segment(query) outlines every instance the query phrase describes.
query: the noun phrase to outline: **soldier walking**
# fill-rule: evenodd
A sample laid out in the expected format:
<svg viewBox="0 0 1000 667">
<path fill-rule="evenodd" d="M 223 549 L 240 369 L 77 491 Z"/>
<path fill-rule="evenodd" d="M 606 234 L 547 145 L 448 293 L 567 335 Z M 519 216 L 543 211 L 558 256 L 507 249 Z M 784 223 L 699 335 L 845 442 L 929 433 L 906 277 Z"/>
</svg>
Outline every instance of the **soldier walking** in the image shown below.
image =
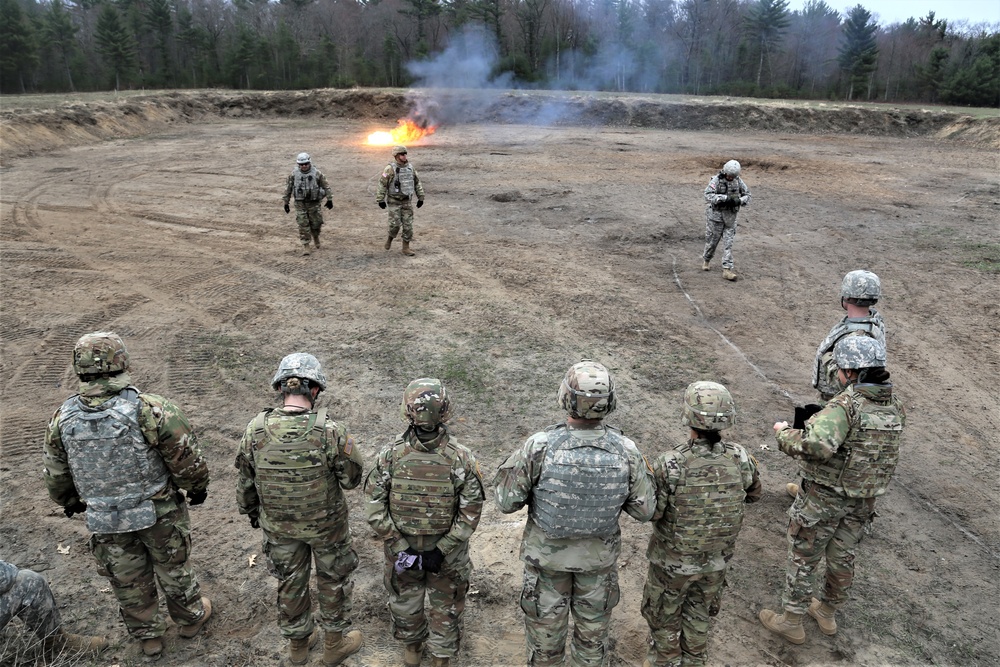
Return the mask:
<svg viewBox="0 0 1000 667">
<path fill-rule="evenodd" d="M 320 248 L 320 232 L 324 221 L 320 205 L 321 200 L 326 197 L 326 209 L 333 209 L 332 192 L 323 173 L 311 165 L 311 156 L 303 151 L 296 157 L 297 168 L 287 177 L 285 192 L 283 198 L 285 214 L 290 212 L 290 200 L 294 198 L 298 231 L 302 247 L 302 255 L 310 255 L 310 239 L 316 248 Z"/>
<path fill-rule="evenodd" d="M 741 165 L 736 159 L 726 162 L 721 171 L 711 179 L 704 192 L 706 204 L 706 240 L 703 256 L 702 270 L 710 271 L 710 262 L 714 255 L 720 239 L 723 243 L 723 254 L 722 263 L 724 280 L 737 281 L 732 254 L 732 250 L 737 228 L 737 220 L 739 209 L 750 204 L 751 199 L 750 190 L 740 177 Z"/>
<path fill-rule="evenodd" d="M 359 630 L 349 631 L 353 584 L 349 575 L 358 567 L 358 557 L 353 548 L 348 521 L 348 507 L 343 491 L 358 487 L 362 476 L 362 457 L 346 427 L 328 418 L 326 408 L 314 409 L 317 396 L 327 388 L 327 379 L 317 358 L 308 353 L 292 353 L 282 359 L 270 385 L 281 394 L 283 407 L 261 411 L 247 426 L 234 464 L 238 471 L 237 498 L 240 513 L 248 515 L 252 527 L 262 529 L 264 553 L 270 573 L 278 579 L 278 623 L 282 635 L 288 639 L 288 662 L 294 665 L 306 664 L 310 648 L 317 642 L 310 593 L 311 560 L 315 560 L 319 610 L 319 625 L 325 632 L 323 662 L 328 667 L 337 665 L 360 649 L 363 639 Z"/>
<path fill-rule="evenodd" d="M 604 365 L 585 359 L 568 370 L 558 391 L 558 404 L 567 414 L 566 421 L 533 435 L 500 466 L 495 479 L 495 498 L 501 512 L 510 513 L 529 507 L 521 546 L 524 574 L 520 605 L 524 612 L 528 666 L 563 665 L 570 614 L 575 622 L 571 645 L 571 664 L 581 667 L 602 667 L 608 658 L 608 637 L 612 612 L 620 597 L 617 563 L 621 548 L 621 535 L 618 522 L 622 509 L 642 523 L 651 519 L 655 508 L 655 489 L 650 469 L 633 441 L 602 421 L 617 407 L 613 378 Z"/>
<path fill-rule="evenodd" d="M 687 442 L 661 455 L 652 463 L 656 488 L 656 510 L 653 518 L 654 526 L 647 550 L 649 565 L 641 612 L 650 627 L 650 647 L 642 667 L 698 667 L 705 666 L 709 618 L 718 614 L 726 573 L 742 523 L 744 503 L 759 501 L 761 491 L 756 462 L 741 445 L 722 441 L 720 432 L 735 424 L 736 409 L 730 392 L 721 384 L 703 381 L 690 384 L 685 390 L 682 423 L 690 428 Z"/>
<path fill-rule="evenodd" d="M 466 596 L 472 571 L 468 542 L 479 523 L 485 496 L 478 465 L 471 451 L 450 435 L 446 425 L 452 407 L 445 388 L 439 379 L 421 378 L 410 382 L 404 393 L 400 412 L 410 426 L 380 453 L 365 483 L 369 523 L 384 542 L 386 586 L 394 637 L 404 642 L 404 667 L 419 667 L 425 643 L 434 667 L 447 667 L 459 650 Z"/>
<path fill-rule="evenodd" d="M 388 210 L 388 237 L 384 246 L 386 250 L 390 250 L 393 239 L 402 231 L 402 254 L 409 256 L 414 255 L 409 246 L 413 238 L 413 197 L 417 198 L 416 207 L 421 208 L 424 202 L 424 189 L 416 170 L 408 161 L 408 152 L 405 146 L 397 145 L 392 148 L 393 162 L 386 166 L 380 177 L 376 195 L 376 203 L 380 208 Z"/>
<path fill-rule="evenodd" d="M 180 627 L 178 633 L 182 638 L 194 638 L 213 614 L 210 599 L 201 596 L 196 576 L 189 563 L 191 526 L 187 505 L 201 505 L 208 495 L 209 471 L 189 421 L 174 403 L 158 395 L 141 392 L 132 385 L 129 354 L 121 338 L 113 332 L 95 332 L 78 339 L 73 354 L 73 367 L 79 379 L 79 393 L 66 400 L 50 419 L 44 439 L 44 478 L 50 497 L 63 508 L 67 517 L 84 512 L 88 529 L 93 533 L 88 543 L 102 574 L 108 577 L 129 634 L 140 641 L 145 656 L 161 655 L 166 624 L 160 612 L 157 583 L 163 591 L 169 615 Z"/>
</svg>

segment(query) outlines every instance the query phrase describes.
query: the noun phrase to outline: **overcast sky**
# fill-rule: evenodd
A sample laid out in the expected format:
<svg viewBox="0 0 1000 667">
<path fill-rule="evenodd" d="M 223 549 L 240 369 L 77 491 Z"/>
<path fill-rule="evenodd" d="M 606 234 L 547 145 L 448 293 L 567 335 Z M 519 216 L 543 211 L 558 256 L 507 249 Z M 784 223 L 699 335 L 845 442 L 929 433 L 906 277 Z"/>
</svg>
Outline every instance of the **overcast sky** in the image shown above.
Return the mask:
<svg viewBox="0 0 1000 667">
<path fill-rule="evenodd" d="M 951 23 L 966 19 L 971 24 L 985 22 L 1000 25 L 1000 0 L 825 0 L 827 5 L 844 15 L 859 3 L 875 16 L 878 23 L 883 26 L 895 23 L 902 23 L 911 17 L 919 19 L 927 16 L 930 11 L 934 11 L 936 19 L 946 19 Z M 793 11 L 802 9 L 806 0 L 789 0 L 788 8 Z"/>
</svg>

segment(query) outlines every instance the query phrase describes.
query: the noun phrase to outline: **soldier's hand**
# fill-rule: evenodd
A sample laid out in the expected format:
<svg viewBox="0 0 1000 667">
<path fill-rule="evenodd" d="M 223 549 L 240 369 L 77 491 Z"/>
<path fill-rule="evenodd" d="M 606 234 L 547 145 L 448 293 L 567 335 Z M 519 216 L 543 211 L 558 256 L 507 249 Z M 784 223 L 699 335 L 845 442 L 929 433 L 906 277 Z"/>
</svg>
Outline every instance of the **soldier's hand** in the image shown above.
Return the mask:
<svg viewBox="0 0 1000 667">
<path fill-rule="evenodd" d="M 417 204 L 417 208 L 421 208 L 423 206 L 424 202 L 424 200 L 420 199 L 422 200 L 418 200 Z"/>
<path fill-rule="evenodd" d="M 386 209 L 386 205 L 387 206 L 385 201 L 381 201 L 377 202 L 378 206 L 382 209 Z"/>
<path fill-rule="evenodd" d="M 284 207 L 284 211 L 286 214 L 290 213 L 290 205 L 287 203 L 285 203 L 283 209 Z"/>
<path fill-rule="evenodd" d="M 259 529 L 259 517 L 255 515 L 250 515 L 249 518 L 250 524 L 253 529 Z"/>
<path fill-rule="evenodd" d="M 208 490 L 206 489 L 198 492 L 192 491 L 187 492 L 187 500 L 189 505 L 194 506 L 203 504 L 207 498 Z"/>
<path fill-rule="evenodd" d="M 86 503 L 77 498 L 74 502 L 64 508 L 63 510 L 66 517 L 70 518 L 76 514 L 85 512 L 87 508 Z"/>
<path fill-rule="evenodd" d="M 332 209 L 333 207 L 333 205 L 332 200 L 327 199 L 325 206 L 328 209 Z"/>
<path fill-rule="evenodd" d="M 423 559 L 423 570 L 427 572 L 436 573 L 440 572 L 441 566 L 444 560 L 444 555 L 436 546 L 433 550 L 421 552 L 421 555 Z"/>
<path fill-rule="evenodd" d="M 725 203 L 729 200 L 728 199 L 727 195 L 721 195 L 721 194 L 715 196 L 715 203 L 717 204 L 721 204 Z"/>
</svg>

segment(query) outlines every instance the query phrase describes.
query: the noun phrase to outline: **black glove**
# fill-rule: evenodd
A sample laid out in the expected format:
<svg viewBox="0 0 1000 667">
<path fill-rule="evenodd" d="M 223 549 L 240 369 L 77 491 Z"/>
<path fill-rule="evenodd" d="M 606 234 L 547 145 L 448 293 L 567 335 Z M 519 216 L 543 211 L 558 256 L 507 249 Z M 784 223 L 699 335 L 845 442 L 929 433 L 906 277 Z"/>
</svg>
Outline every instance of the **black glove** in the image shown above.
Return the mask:
<svg viewBox="0 0 1000 667">
<path fill-rule="evenodd" d="M 382 209 L 386 209 L 386 205 L 387 206 L 385 201 L 381 201 L 377 202 L 378 206 Z"/>
<path fill-rule="evenodd" d="M 198 492 L 192 491 L 188 491 L 187 496 L 188 505 L 194 506 L 203 504 L 207 498 L 208 492 L 207 488 Z"/>
<path fill-rule="evenodd" d="M 424 202 L 424 200 L 418 200 L 417 204 L 417 208 L 421 208 L 423 206 Z"/>
<path fill-rule="evenodd" d="M 333 207 L 333 205 L 332 200 L 327 200 L 325 207 L 328 209 L 332 209 Z"/>
<path fill-rule="evenodd" d="M 433 550 L 421 552 L 421 554 L 423 561 L 423 570 L 427 572 L 436 573 L 440 572 L 441 566 L 444 560 L 444 555 L 436 546 Z"/>
<path fill-rule="evenodd" d="M 87 507 L 86 503 L 79 499 L 75 499 L 69 506 L 64 507 L 63 511 L 67 518 L 70 518 L 76 514 L 83 513 L 86 511 Z"/>
<path fill-rule="evenodd" d="M 259 517 L 255 515 L 250 515 L 249 518 L 250 523 L 252 527 L 252 528 L 257 529 L 259 528 Z"/>
<path fill-rule="evenodd" d="M 822 410 L 822 406 L 815 404 L 808 404 L 801 407 L 796 406 L 794 409 L 793 429 L 805 429 L 805 422 L 812 416 L 821 410 Z"/>
<path fill-rule="evenodd" d="M 285 203 L 283 209 L 284 207 L 284 211 L 286 214 L 290 213 L 290 205 L 287 203 Z"/>
</svg>

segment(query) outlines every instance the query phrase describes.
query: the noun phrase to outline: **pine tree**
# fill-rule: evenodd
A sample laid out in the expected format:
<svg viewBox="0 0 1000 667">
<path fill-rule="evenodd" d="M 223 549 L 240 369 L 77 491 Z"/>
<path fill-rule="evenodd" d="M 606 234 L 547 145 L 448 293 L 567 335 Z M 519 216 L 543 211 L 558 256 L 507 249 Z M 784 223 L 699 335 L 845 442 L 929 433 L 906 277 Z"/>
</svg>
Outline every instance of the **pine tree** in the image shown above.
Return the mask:
<svg viewBox="0 0 1000 667">
<path fill-rule="evenodd" d="M 35 33 L 16 0 L 0 0 L 0 89 L 10 92 L 13 88 L 16 80 L 16 89 L 26 93 L 25 76 L 37 61 L 37 47 L 35 39 Z"/>
<path fill-rule="evenodd" d="M 66 10 L 62 0 L 53 0 L 48 13 L 45 15 L 44 26 L 45 36 L 49 43 L 58 53 L 63 63 L 70 91 L 75 92 L 70 63 L 76 49 L 75 35 L 79 29 L 72 22 L 71 16 Z"/>
<path fill-rule="evenodd" d="M 760 51 L 756 82 L 758 89 L 760 88 L 763 67 L 766 58 L 770 68 L 771 60 L 777 51 L 777 47 L 791 22 L 789 15 L 787 0 L 759 0 L 751 7 L 747 19 L 747 25 Z"/>
<path fill-rule="evenodd" d="M 137 56 L 135 44 L 131 36 L 114 6 L 110 4 L 104 4 L 98 17 L 96 32 L 96 39 L 99 53 L 107 66 L 114 72 L 115 84 L 115 92 L 120 89 L 121 77 L 135 70 L 137 63 Z"/>
<path fill-rule="evenodd" d="M 841 69 L 848 74 L 848 87 L 847 100 L 853 99 L 855 89 L 870 82 L 871 76 L 876 68 L 878 52 L 875 36 L 879 26 L 872 20 L 871 13 L 861 5 L 857 5 L 849 11 L 843 26 L 844 41 L 839 51 L 838 63 Z"/>
</svg>

